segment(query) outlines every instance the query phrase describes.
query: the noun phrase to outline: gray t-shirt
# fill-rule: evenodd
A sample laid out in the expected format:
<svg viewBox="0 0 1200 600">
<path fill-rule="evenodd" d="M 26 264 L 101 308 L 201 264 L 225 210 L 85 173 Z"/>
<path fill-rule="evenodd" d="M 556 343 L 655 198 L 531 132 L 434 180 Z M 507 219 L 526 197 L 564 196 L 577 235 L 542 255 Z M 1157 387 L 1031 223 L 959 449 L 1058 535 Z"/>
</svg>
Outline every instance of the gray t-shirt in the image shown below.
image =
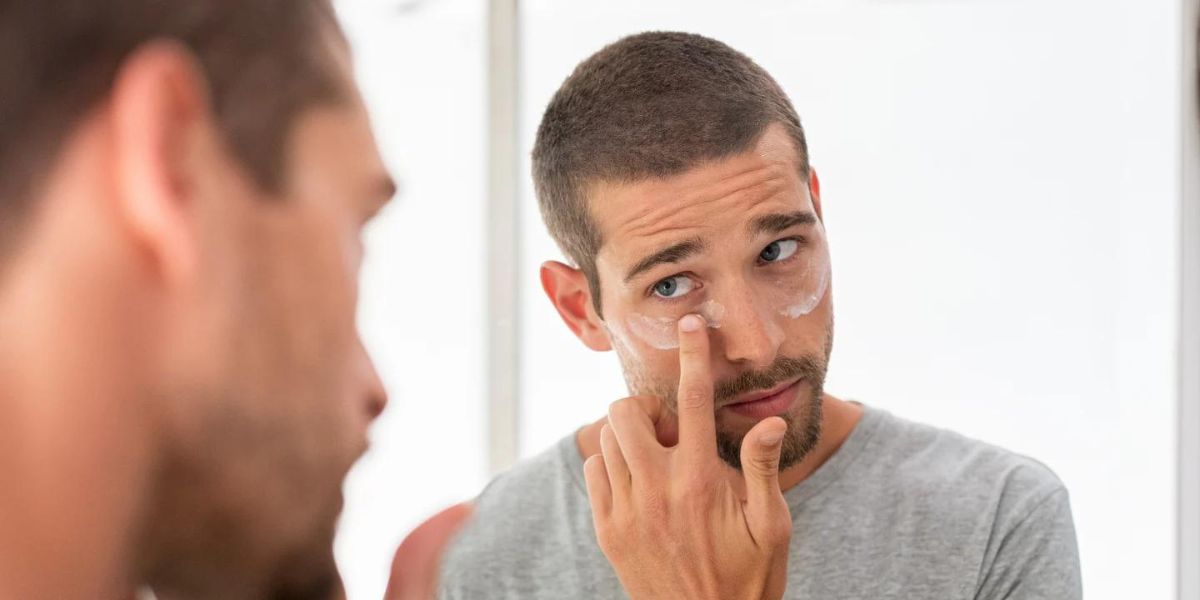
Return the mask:
<svg viewBox="0 0 1200 600">
<path fill-rule="evenodd" d="M 795 524 L 790 549 L 786 598 L 822 600 L 858 598 L 1019 600 L 1030 599 L 1072 600 L 1082 598 L 1076 540 L 1066 488 L 1050 470 L 1034 460 L 946 431 L 904 420 L 866 406 L 863 417 L 837 452 L 807 479 L 784 493 Z M 477 500 L 476 515 L 452 544 L 444 558 L 440 595 L 443 599 L 626 598 L 617 577 L 596 543 L 579 454 L 572 434 L 546 452 L 520 464 L 493 480 Z"/>
</svg>

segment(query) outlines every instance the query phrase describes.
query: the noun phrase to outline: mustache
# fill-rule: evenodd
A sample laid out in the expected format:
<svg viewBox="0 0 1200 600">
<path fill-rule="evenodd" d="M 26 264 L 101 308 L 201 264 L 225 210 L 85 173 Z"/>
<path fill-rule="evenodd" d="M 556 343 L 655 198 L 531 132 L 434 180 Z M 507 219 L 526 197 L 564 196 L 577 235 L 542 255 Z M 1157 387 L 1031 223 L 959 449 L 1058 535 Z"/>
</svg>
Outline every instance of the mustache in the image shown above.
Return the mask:
<svg viewBox="0 0 1200 600">
<path fill-rule="evenodd" d="M 714 405 L 719 407 L 746 393 L 770 389 L 784 382 L 799 379 L 805 379 L 817 386 L 823 382 L 826 366 L 825 362 L 813 357 L 780 357 L 766 369 L 746 371 L 732 379 L 718 382 L 714 386 Z"/>
</svg>

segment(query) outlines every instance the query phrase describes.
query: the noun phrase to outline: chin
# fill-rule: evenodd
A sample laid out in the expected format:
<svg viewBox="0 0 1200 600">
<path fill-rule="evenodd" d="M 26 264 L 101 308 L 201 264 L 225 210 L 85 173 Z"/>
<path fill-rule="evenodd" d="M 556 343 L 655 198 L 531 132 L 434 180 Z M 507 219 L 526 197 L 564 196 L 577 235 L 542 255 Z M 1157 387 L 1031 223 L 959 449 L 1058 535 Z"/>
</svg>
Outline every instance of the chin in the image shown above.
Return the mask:
<svg viewBox="0 0 1200 600">
<path fill-rule="evenodd" d="M 780 415 L 787 423 L 788 427 L 781 450 L 780 465 L 781 470 L 791 467 L 803 460 L 817 445 L 821 432 L 823 399 L 820 393 L 805 382 L 799 388 L 798 397 L 788 411 Z M 718 454 L 723 461 L 736 469 L 741 470 L 740 454 L 742 439 L 761 419 L 749 419 L 737 414 L 736 424 L 729 422 L 735 419 L 719 419 L 717 423 L 717 438 Z"/>
<path fill-rule="evenodd" d="M 308 539 L 279 558 L 268 582 L 266 598 L 273 600 L 329 600 L 336 597 L 342 586 L 333 553 L 333 546 L 337 517 L 335 513 L 326 516 L 318 523 Z"/>
</svg>

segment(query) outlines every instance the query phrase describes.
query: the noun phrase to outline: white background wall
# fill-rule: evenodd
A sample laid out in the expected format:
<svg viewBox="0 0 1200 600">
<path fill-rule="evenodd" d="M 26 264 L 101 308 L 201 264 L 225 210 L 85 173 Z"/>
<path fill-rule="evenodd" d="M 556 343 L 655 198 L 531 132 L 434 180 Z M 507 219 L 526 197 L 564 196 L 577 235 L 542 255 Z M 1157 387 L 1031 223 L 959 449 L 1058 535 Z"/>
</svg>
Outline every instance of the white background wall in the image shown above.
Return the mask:
<svg viewBox="0 0 1200 600">
<path fill-rule="evenodd" d="M 911 418 L 945 426 L 1038 458 L 1055 470 L 1071 489 L 1088 599 L 1172 598 L 1174 588 L 1176 343 L 1180 22 L 1174 0 L 857 0 L 635 1 L 527 0 L 521 10 L 522 175 L 544 103 L 577 62 L 619 36 L 647 29 L 682 29 L 720 38 L 759 61 L 790 92 L 808 132 L 813 161 L 820 173 L 834 265 L 838 325 L 828 390 Z M 357 54 L 359 74 L 386 155 L 405 191 L 371 233 L 363 287 L 362 328 L 392 395 L 392 404 L 373 432 L 374 448 L 347 483 L 348 502 L 337 550 L 352 600 L 381 598 L 391 552 L 406 531 L 435 509 L 474 494 L 486 480 L 484 355 L 485 43 L 485 0 L 343 0 L 339 7 Z M 521 454 L 534 454 L 601 413 L 624 390 L 614 356 L 588 353 L 563 327 L 537 286 L 536 265 L 558 254 L 539 221 L 528 177 L 522 177 Z"/>
<path fill-rule="evenodd" d="M 356 55 L 356 67 L 385 159 L 400 183 L 401 193 L 369 231 L 361 292 L 360 327 L 390 395 L 390 405 L 372 431 L 372 449 L 347 479 L 345 512 L 335 550 L 350 600 L 382 599 L 392 554 L 405 533 L 439 508 L 474 496 L 486 482 L 484 366 L 484 269 L 483 210 L 485 199 L 485 62 L 482 0 L 460 0 L 423 3 L 353 0 L 338 6 Z"/>
</svg>

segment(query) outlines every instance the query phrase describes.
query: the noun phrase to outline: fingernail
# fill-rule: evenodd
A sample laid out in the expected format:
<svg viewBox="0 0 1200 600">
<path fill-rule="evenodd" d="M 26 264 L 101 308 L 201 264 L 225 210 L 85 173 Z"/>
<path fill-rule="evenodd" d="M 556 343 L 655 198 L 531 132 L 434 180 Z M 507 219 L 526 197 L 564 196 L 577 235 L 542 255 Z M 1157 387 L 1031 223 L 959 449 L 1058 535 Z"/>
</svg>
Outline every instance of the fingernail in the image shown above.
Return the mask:
<svg viewBox="0 0 1200 600">
<path fill-rule="evenodd" d="M 760 435 L 760 443 L 766 446 L 771 446 L 779 444 L 782 440 L 784 436 L 784 432 L 768 432 Z"/>
<path fill-rule="evenodd" d="M 699 315 L 689 314 L 680 319 L 679 323 L 682 331 L 687 332 L 693 332 L 701 329 L 704 325 L 704 321 Z"/>
</svg>

